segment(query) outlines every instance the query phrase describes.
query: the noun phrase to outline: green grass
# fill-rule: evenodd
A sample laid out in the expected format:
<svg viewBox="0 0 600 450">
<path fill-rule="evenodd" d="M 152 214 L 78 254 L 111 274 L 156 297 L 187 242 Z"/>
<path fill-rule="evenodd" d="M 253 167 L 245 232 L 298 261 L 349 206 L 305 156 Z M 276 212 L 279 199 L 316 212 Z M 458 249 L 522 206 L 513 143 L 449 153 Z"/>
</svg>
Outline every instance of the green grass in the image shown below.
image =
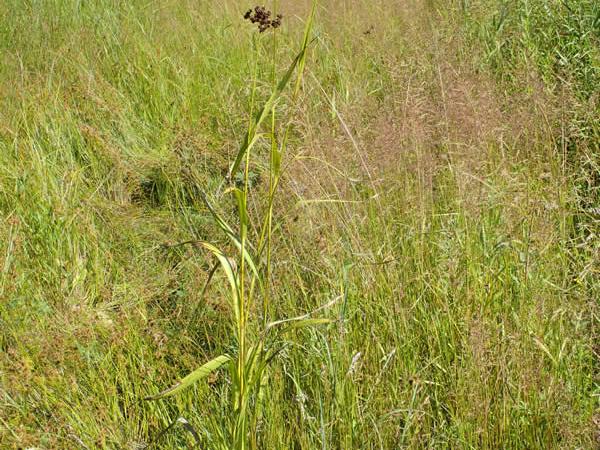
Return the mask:
<svg viewBox="0 0 600 450">
<path fill-rule="evenodd" d="M 281 134 L 290 125 L 278 194 L 273 204 L 270 268 L 267 273 L 271 321 L 301 316 L 339 297 L 339 301 L 317 316 L 335 319 L 335 323 L 296 329 L 271 345 L 280 349 L 252 401 L 249 448 L 351 449 L 438 448 L 594 448 L 598 438 L 597 300 L 600 296 L 598 226 L 598 8 L 588 0 L 564 2 L 474 0 L 467 2 L 335 1 L 319 4 L 314 21 L 314 35 L 297 98 L 291 85 L 277 104 L 275 130 Z M 233 163 L 253 112 L 265 102 L 299 50 L 310 2 L 277 2 L 285 20 L 281 29 L 259 35 L 240 16 L 252 5 L 235 2 L 8 0 L 0 6 L 0 448 L 90 448 L 191 448 L 196 440 L 188 427 L 169 425 L 184 416 L 206 449 L 222 447 L 232 429 L 231 397 L 236 385 L 228 370 L 217 371 L 188 390 L 157 401 L 144 401 L 216 356 L 238 354 L 226 278 L 218 271 L 204 289 L 215 260 L 198 246 L 177 243 L 207 240 L 232 255 L 235 250 L 203 202 L 203 193 L 216 202 L 215 209 L 239 232 L 235 198 L 223 193 L 223 178 Z M 257 242 L 269 195 L 271 141 L 266 136 L 254 145 L 244 178 L 248 187 L 248 242 Z M 248 312 L 252 339 L 264 314 L 259 296 Z M 259 131 L 271 131 L 271 117 Z"/>
</svg>

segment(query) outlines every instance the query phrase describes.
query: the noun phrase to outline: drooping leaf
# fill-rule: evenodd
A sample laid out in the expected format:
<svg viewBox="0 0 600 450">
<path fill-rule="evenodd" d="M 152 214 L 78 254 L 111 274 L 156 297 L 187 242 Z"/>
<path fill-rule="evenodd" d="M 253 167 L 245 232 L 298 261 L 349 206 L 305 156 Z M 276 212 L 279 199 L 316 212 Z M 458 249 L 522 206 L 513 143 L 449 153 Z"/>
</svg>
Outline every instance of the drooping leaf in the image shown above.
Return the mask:
<svg viewBox="0 0 600 450">
<path fill-rule="evenodd" d="M 217 224 L 225 233 L 230 239 L 238 250 L 241 251 L 242 249 L 241 244 L 237 236 L 232 229 L 218 213 L 210 203 L 205 195 L 203 198 L 206 205 Z M 259 282 L 262 283 L 262 280 L 260 276 L 256 265 L 253 258 L 246 247 L 244 250 L 244 258 L 246 262 Z"/>
<path fill-rule="evenodd" d="M 342 295 L 339 295 L 327 303 L 320 306 L 311 312 L 303 315 L 287 319 L 278 320 L 267 324 L 266 331 L 279 326 L 285 325 L 285 330 L 289 329 L 300 328 L 308 326 L 329 323 L 333 322 L 335 320 L 324 318 L 312 318 L 316 313 L 332 306 L 342 299 Z"/>
<path fill-rule="evenodd" d="M 234 262 L 228 257 L 217 247 L 207 242 L 200 242 L 201 245 L 215 255 L 219 262 L 229 282 L 233 301 L 233 306 L 237 321 L 241 316 L 241 312 L 239 309 L 239 292 L 238 277 L 234 266 Z"/>
<path fill-rule="evenodd" d="M 211 373 L 223 365 L 232 360 L 228 355 L 222 355 L 217 357 L 203 365 L 185 377 L 173 386 L 153 396 L 146 397 L 145 400 L 155 400 L 173 395 L 189 387 L 196 382 L 206 377 Z"/>
</svg>

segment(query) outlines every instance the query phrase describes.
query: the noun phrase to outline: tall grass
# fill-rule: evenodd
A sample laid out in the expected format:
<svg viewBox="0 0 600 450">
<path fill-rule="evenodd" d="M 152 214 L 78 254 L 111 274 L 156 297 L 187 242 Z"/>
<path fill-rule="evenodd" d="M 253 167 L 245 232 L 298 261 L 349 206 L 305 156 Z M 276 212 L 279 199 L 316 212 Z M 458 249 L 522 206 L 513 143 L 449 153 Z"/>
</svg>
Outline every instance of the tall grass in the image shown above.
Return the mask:
<svg viewBox="0 0 600 450">
<path fill-rule="evenodd" d="M 595 37 L 583 29 L 566 35 L 563 27 L 594 23 L 590 18 L 567 13 L 563 2 L 333 0 L 311 9 L 308 2 L 278 1 L 268 6 L 285 14 L 281 28 L 260 34 L 241 18 L 247 6 L 238 2 L 7 0 L 0 8 L 0 448 L 141 448 L 391 449 L 402 448 L 592 448 L 596 445 L 598 249 L 593 183 L 595 154 L 592 128 L 597 114 L 592 83 Z M 572 11 L 595 11 L 593 2 L 570 0 Z M 502 10 L 508 12 L 498 32 L 493 25 Z M 566 69 L 556 62 L 567 49 Z"/>
<path fill-rule="evenodd" d="M 266 372 L 271 361 L 281 350 L 276 334 L 284 332 L 291 327 L 296 328 L 328 322 L 328 319 L 314 319 L 307 316 L 271 321 L 270 291 L 271 277 L 271 247 L 273 219 L 273 205 L 282 172 L 282 160 L 286 152 L 291 124 L 291 118 L 280 132 L 276 107 L 285 88 L 296 74 L 295 86 L 291 98 L 292 102 L 297 99 L 301 84 L 317 3 L 313 2 L 310 14 L 307 19 L 299 53 L 262 107 L 258 109 L 248 125 L 248 130 L 225 180 L 231 185 L 221 195 L 234 195 L 237 204 L 238 222 L 235 230 L 219 214 L 205 197 L 206 205 L 219 227 L 231 241 L 238 253 L 237 261 L 230 257 L 221 249 L 208 242 L 195 242 L 214 255 L 221 267 L 229 284 L 233 329 L 237 347 L 233 356 L 223 355 L 214 358 L 191 373 L 174 386 L 148 399 L 156 400 L 176 393 L 207 377 L 214 371 L 225 365 L 229 366 L 232 389 L 231 396 L 232 428 L 223 432 L 225 438 L 221 445 L 225 449 L 237 449 L 256 448 L 256 438 L 249 435 L 248 425 L 256 426 L 262 406 L 260 391 L 268 376 Z M 258 226 L 252 226 L 248 205 L 251 188 L 250 170 L 255 144 L 263 137 L 262 126 L 270 118 L 270 149 L 268 173 L 269 180 L 263 216 L 258 218 Z M 251 94 L 252 104 L 250 110 L 255 110 L 256 88 L 254 83 Z M 235 176 L 241 168 L 241 188 L 235 185 Z M 258 316 L 256 309 L 257 298 L 261 301 L 262 317 Z M 249 231 L 258 236 L 255 243 L 249 242 Z M 256 53 L 256 63 L 259 63 L 260 54 Z"/>
<path fill-rule="evenodd" d="M 539 77 L 548 91 L 553 93 L 564 108 L 554 135 L 570 174 L 576 176 L 579 195 L 578 208 L 578 221 L 581 232 L 589 236 L 590 227 L 595 228 L 595 215 L 592 211 L 599 201 L 600 188 L 597 175 L 600 171 L 600 163 L 598 159 L 600 137 L 598 87 L 600 80 L 600 8 L 599 2 L 585 0 L 573 2 L 563 1 L 533 1 L 499 2 L 476 1 L 463 4 L 468 33 L 483 45 L 483 60 L 499 78 L 508 82 L 512 89 L 522 89 L 523 72 L 532 78 Z"/>
</svg>

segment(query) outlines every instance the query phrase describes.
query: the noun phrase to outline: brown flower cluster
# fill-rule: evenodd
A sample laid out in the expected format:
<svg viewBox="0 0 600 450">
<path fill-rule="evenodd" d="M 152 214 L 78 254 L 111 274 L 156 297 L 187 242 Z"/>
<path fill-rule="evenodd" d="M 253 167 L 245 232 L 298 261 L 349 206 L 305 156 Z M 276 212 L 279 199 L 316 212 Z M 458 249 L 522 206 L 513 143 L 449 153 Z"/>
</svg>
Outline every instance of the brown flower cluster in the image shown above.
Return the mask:
<svg viewBox="0 0 600 450">
<path fill-rule="evenodd" d="M 271 28 L 275 29 L 279 27 L 281 23 L 283 17 L 281 14 L 277 14 L 272 20 L 272 13 L 263 6 L 256 6 L 253 10 L 249 9 L 244 15 L 244 19 L 248 20 L 252 23 L 258 25 L 259 32 L 261 33 Z"/>
</svg>

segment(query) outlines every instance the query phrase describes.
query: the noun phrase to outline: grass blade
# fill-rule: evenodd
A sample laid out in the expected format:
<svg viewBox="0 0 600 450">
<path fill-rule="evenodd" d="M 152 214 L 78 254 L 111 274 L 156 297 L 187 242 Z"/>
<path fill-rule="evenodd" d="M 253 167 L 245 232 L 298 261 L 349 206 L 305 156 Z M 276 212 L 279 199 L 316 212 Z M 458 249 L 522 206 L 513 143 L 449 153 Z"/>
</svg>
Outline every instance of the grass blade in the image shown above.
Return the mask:
<svg viewBox="0 0 600 450">
<path fill-rule="evenodd" d="M 279 82 L 269 98 L 257 113 L 241 145 L 235 160 L 230 169 L 228 177 L 230 181 L 234 173 L 238 170 L 241 163 L 248 150 L 254 145 L 259 137 L 256 132 L 262 123 L 276 103 L 285 88 L 289 82 L 297 65 L 304 59 L 308 43 L 305 39 L 302 49 L 294 59 L 286 72 Z"/>
<path fill-rule="evenodd" d="M 196 382 L 206 377 L 211 373 L 223 365 L 232 360 L 228 355 L 222 355 L 217 357 L 203 365 L 185 377 L 175 385 L 153 396 L 146 397 L 145 400 L 155 400 L 173 395 L 187 388 Z"/>
<path fill-rule="evenodd" d="M 215 220 L 217 224 L 225 233 L 230 239 L 238 250 L 242 251 L 241 243 L 236 234 L 233 230 L 227 223 L 218 213 L 205 196 L 202 197 L 209 211 Z M 245 260 L 260 283 L 262 282 L 256 265 L 254 259 L 248 251 L 249 250 L 244 249 L 244 258 Z M 212 249 L 205 246 L 207 248 L 212 251 Z M 203 245 L 205 243 L 200 243 Z M 208 244 L 209 246 L 212 244 Z"/>
<path fill-rule="evenodd" d="M 273 326 L 281 325 L 285 325 L 278 331 L 284 334 L 293 330 L 303 328 L 325 324 L 333 323 L 335 320 L 327 318 L 310 318 L 308 319 L 293 320 L 285 322 L 283 321 L 272 323 Z"/>
</svg>

